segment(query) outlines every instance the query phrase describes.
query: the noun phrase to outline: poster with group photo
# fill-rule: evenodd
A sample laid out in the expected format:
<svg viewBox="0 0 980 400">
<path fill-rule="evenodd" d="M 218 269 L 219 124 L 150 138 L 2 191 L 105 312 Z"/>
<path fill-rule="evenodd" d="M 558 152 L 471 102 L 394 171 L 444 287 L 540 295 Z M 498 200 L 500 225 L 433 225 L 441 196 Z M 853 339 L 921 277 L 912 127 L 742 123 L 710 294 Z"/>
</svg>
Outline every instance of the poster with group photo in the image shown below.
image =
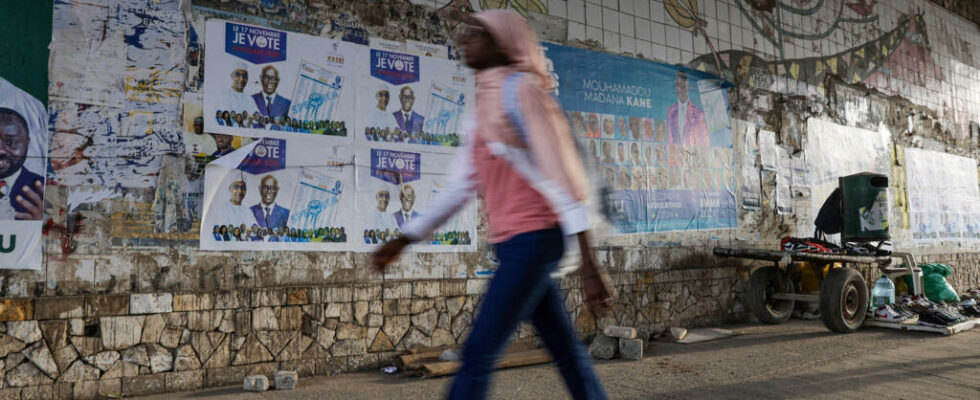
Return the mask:
<svg viewBox="0 0 980 400">
<path fill-rule="evenodd" d="M 200 164 L 204 164 L 232 152 L 256 139 L 252 138 L 235 136 L 217 133 L 209 133 L 204 130 L 203 100 L 201 94 L 185 93 L 181 99 L 180 119 L 182 128 L 182 137 L 186 154 L 192 157 Z"/>
<path fill-rule="evenodd" d="M 406 149 L 434 152 L 451 152 L 462 143 L 459 130 L 464 106 L 473 93 L 473 78 L 470 71 L 457 61 L 397 52 L 372 47 L 367 56 L 369 66 L 361 72 L 358 79 L 357 128 L 357 142 L 368 145 L 383 143 L 399 145 Z"/>
<path fill-rule="evenodd" d="M 264 138 L 246 145 L 232 153 L 208 164 L 205 174 L 203 213 L 201 228 L 200 245 L 202 250 L 276 250 L 329 251 L 350 250 L 353 201 L 353 155 L 348 145 L 327 145 L 312 137 L 293 137 L 288 139 Z"/>
<path fill-rule="evenodd" d="M 557 99 L 567 113 L 572 132 L 587 150 L 599 175 L 612 189 L 613 206 L 620 217 L 612 223 L 619 233 L 633 233 L 735 228 L 736 224 L 731 122 L 728 115 L 727 94 L 722 82 L 702 73 L 642 60 L 547 44 L 544 48 L 552 69 L 551 75 L 556 84 Z"/>
<path fill-rule="evenodd" d="M 0 269 L 26 269 L 37 270 L 41 269 L 43 200 L 47 160 L 48 113 L 41 102 L 31 95 L 0 77 L 0 146 L 4 151 L 0 157 Z"/>
<path fill-rule="evenodd" d="M 351 43 L 215 19 L 210 19 L 206 25 L 207 61 L 205 66 L 204 101 L 205 128 L 207 132 L 250 137 L 288 137 L 294 134 L 322 135 L 349 138 L 354 124 L 356 87 L 353 83 L 360 71 L 366 68 L 366 48 Z"/>
<path fill-rule="evenodd" d="M 428 206 L 440 192 L 445 190 L 449 173 L 445 168 L 451 161 L 452 155 L 396 150 L 386 147 L 359 147 L 356 154 L 357 174 L 357 185 L 353 213 L 357 216 L 355 240 L 362 251 L 374 251 L 377 246 L 397 237 L 404 225 L 426 213 Z M 422 252 L 468 252 L 476 250 L 476 216 L 477 208 L 475 198 L 434 232 L 432 236 L 411 246 L 410 250 Z"/>
</svg>

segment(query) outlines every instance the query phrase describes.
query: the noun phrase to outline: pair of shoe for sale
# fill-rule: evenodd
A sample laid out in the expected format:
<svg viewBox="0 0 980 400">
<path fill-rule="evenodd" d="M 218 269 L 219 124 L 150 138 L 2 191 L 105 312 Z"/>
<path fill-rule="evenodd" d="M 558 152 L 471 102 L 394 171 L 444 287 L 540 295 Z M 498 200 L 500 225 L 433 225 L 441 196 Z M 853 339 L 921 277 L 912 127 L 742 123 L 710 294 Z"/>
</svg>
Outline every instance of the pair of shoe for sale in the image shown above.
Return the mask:
<svg viewBox="0 0 980 400">
<path fill-rule="evenodd" d="M 976 318 L 980 317 L 980 307 L 976 303 L 968 305 L 960 305 L 959 310 L 960 314 L 967 316 L 967 317 Z"/>
<path fill-rule="evenodd" d="M 980 288 L 972 288 L 974 289 L 969 289 L 965 294 L 960 296 L 962 301 L 963 300 L 972 299 L 976 301 L 980 300 Z"/>
<path fill-rule="evenodd" d="M 900 313 L 904 313 L 907 315 L 911 315 L 915 317 L 914 321 L 918 321 L 918 312 L 911 309 L 907 304 L 899 303 L 891 305 L 892 309 Z"/>
<path fill-rule="evenodd" d="M 906 324 L 916 324 L 919 320 L 918 315 L 903 308 L 885 304 L 877 307 L 873 313 L 873 318 L 878 321 Z"/>
<path fill-rule="evenodd" d="M 919 319 L 918 323 L 921 325 L 943 327 L 955 324 L 966 320 L 966 318 L 957 311 L 956 312 L 932 302 L 925 297 L 926 296 L 922 294 L 904 298 L 900 304 L 906 309 L 919 315 Z"/>
<path fill-rule="evenodd" d="M 947 327 L 955 324 L 961 322 L 961 319 L 949 316 L 948 314 L 938 310 L 926 310 L 919 313 L 919 319 L 918 324 L 920 325 L 938 327 Z"/>
</svg>

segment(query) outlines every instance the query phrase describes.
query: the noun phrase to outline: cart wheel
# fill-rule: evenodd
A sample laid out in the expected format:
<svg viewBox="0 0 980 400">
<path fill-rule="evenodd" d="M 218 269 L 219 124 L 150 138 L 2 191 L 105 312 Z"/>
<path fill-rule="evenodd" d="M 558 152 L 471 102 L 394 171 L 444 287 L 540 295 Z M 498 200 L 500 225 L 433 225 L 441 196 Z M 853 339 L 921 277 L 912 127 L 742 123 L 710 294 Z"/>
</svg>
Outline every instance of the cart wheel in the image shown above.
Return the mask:
<svg viewBox="0 0 980 400">
<path fill-rule="evenodd" d="M 795 302 L 791 300 L 778 300 L 771 298 L 774 294 L 782 292 L 790 294 L 794 293 L 794 285 L 782 270 L 774 266 L 760 268 L 754 271 L 750 277 L 746 292 L 746 303 L 750 311 L 762 322 L 770 324 L 778 324 L 785 321 L 791 316 Z M 781 276 L 785 290 L 779 290 L 779 282 Z"/>
<path fill-rule="evenodd" d="M 841 333 L 850 333 L 856 331 L 862 324 L 866 316 L 868 305 L 868 295 L 867 288 L 864 278 L 856 271 L 847 267 L 831 269 L 821 286 L 819 298 L 820 302 L 821 318 L 826 327 L 833 331 Z"/>
</svg>

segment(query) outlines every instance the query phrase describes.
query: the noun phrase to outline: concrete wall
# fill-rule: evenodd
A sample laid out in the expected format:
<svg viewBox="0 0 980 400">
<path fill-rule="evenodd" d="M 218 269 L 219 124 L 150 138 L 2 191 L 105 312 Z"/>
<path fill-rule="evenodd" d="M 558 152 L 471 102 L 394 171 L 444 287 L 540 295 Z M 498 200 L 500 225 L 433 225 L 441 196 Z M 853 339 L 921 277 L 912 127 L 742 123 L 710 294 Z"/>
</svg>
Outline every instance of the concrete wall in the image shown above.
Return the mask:
<svg viewBox="0 0 980 400">
<path fill-rule="evenodd" d="M 194 232 L 162 231 L 135 238 L 125 233 L 125 222 L 144 217 L 152 224 L 168 218 L 166 210 L 150 212 L 158 188 L 120 171 L 97 184 L 49 184 L 44 266 L 41 271 L 0 271 L 0 358 L 3 362 L 2 396 L 13 398 L 89 398 L 110 393 L 139 394 L 239 383 L 244 374 L 292 367 L 304 375 L 337 373 L 387 364 L 398 351 L 416 346 L 461 343 L 487 281 L 473 272 L 491 264 L 486 244 L 476 254 L 410 254 L 384 278 L 369 271 L 366 255 L 351 253 L 225 253 L 196 251 Z M 730 98 L 733 118 L 778 132 L 780 144 L 806 143 L 806 119 L 816 118 L 871 130 L 884 123 L 896 144 L 937 150 L 976 158 L 979 132 L 969 129 L 980 118 L 980 31 L 977 26 L 927 1 L 892 1 L 854 10 L 838 1 L 782 1 L 778 13 L 752 9 L 756 1 L 634 0 L 418 1 L 286 1 L 286 17 L 265 16 L 255 1 L 222 2 L 194 1 L 184 11 L 188 21 L 212 15 L 252 22 L 263 16 L 273 25 L 324 36 L 336 36 L 329 22 L 343 18 L 384 39 L 443 43 L 451 38 L 465 13 L 504 2 L 525 13 L 545 40 L 716 71 L 736 83 Z M 774 176 L 764 172 L 761 211 L 739 210 L 739 229 L 602 238 L 596 249 L 600 263 L 610 271 L 620 299 L 610 316 L 598 319 L 583 307 L 576 277 L 563 278 L 562 290 L 568 312 L 583 336 L 611 323 L 635 325 L 646 335 L 672 325 L 703 325 L 747 318 L 738 298 L 752 264 L 714 259 L 710 254 L 713 246 L 758 246 L 774 248 L 783 235 L 806 235 L 814 213 L 804 192 L 795 192 L 793 215 L 778 215 L 773 208 Z M 892 231 L 904 248 L 954 265 L 953 284 L 961 289 L 980 285 L 980 259 L 975 242 L 918 243 L 903 228 Z M 109 126 L 118 126 L 143 104 L 93 107 Z M 148 142 L 142 149 L 150 170 L 181 161 L 161 156 L 174 148 Z M 92 49 L 55 49 L 52 71 Z M 910 41 L 898 48 L 879 40 L 897 29 Z M 51 110 L 78 109 L 78 103 L 64 98 L 52 100 Z M 56 182 L 75 182 L 88 171 L 56 173 Z M 518 337 L 533 341 L 533 331 L 524 326 Z M 187 48 L 176 41 L 158 52 Z M 827 70 L 834 58 L 848 69 Z M 159 131 L 179 129 L 172 124 L 154 127 Z"/>
</svg>

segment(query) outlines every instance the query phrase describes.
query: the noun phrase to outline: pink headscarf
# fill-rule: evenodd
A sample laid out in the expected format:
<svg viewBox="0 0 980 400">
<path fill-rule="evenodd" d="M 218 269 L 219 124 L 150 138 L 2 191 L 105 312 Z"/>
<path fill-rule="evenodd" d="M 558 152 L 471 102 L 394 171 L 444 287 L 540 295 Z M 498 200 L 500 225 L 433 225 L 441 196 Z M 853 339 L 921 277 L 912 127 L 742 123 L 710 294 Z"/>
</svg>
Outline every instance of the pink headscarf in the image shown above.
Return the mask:
<svg viewBox="0 0 980 400">
<path fill-rule="evenodd" d="M 498 47 L 511 63 L 509 67 L 516 71 L 528 73 L 539 78 L 544 88 L 551 88 L 553 85 L 549 77 L 544 57 L 540 49 L 539 41 L 536 35 L 530 28 L 524 17 L 512 10 L 490 10 L 474 14 L 474 18 L 481 23 L 491 36 Z"/>
<path fill-rule="evenodd" d="M 528 139 L 534 143 L 531 150 L 541 172 L 549 179 L 563 186 L 565 190 L 578 200 L 584 200 L 588 195 L 588 182 L 564 113 L 549 92 L 553 85 L 546 66 L 546 61 L 535 34 L 521 15 L 511 10 L 491 10 L 472 15 L 489 33 L 497 46 L 509 61 L 509 65 L 486 69 L 477 73 L 476 114 L 480 136 L 489 142 L 499 142 L 519 148 L 528 147 L 517 134 L 501 106 L 501 88 L 507 77 L 516 72 L 528 73 L 522 81 L 518 93 L 525 118 Z"/>
</svg>

